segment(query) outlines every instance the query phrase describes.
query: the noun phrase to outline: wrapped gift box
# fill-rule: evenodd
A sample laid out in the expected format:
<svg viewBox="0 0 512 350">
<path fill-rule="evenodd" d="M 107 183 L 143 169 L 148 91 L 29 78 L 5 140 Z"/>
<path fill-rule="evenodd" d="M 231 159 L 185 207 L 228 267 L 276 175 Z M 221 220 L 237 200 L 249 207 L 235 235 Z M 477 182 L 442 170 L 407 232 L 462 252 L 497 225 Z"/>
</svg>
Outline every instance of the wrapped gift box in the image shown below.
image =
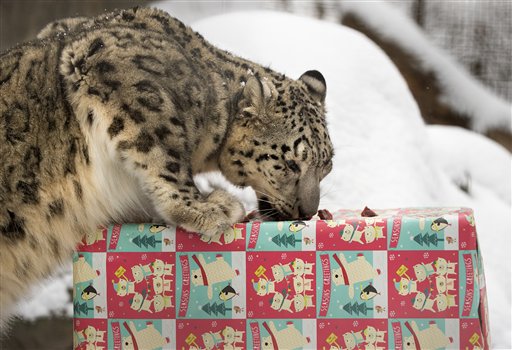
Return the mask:
<svg viewBox="0 0 512 350">
<path fill-rule="evenodd" d="M 73 258 L 74 280 L 74 349 L 81 349 L 372 349 L 402 348 L 409 349 L 488 349 L 490 342 L 482 259 L 479 250 L 472 210 L 461 208 L 408 208 L 376 211 L 378 216 L 362 217 L 360 211 L 340 210 L 329 220 L 242 223 L 215 237 L 207 238 L 174 227 L 155 224 L 116 225 L 87 234 Z"/>
</svg>

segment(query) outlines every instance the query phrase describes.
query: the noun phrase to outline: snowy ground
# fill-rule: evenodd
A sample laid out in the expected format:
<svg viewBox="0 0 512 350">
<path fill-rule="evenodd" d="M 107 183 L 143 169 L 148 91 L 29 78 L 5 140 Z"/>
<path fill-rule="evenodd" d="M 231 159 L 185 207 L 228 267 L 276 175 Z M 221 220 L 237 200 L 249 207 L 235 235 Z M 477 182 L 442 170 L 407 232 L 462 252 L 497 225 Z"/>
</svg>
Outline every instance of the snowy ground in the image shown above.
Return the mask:
<svg viewBox="0 0 512 350">
<path fill-rule="evenodd" d="M 425 126 L 413 99 L 398 71 L 380 49 L 362 35 L 339 25 L 280 13 L 252 12 L 218 16 L 193 23 L 193 28 L 199 31 L 214 44 L 296 78 L 307 69 L 318 69 L 324 74 L 328 85 L 327 101 L 329 126 L 336 152 L 333 171 L 322 184 L 321 208 L 361 208 L 367 205 L 372 208 L 416 206 L 467 206 L 474 208 L 481 249 L 484 257 L 489 300 L 492 333 L 494 348 L 511 348 L 510 333 L 510 235 L 511 231 L 510 174 L 511 157 L 503 148 L 475 133 L 454 127 Z M 70 304 L 63 305 L 62 300 L 67 300 L 66 287 L 71 286 L 68 273 L 53 283 L 46 283 L 36 296 L 22 307 L 22 314 L 31 316 L 48 313 L 48 307 L 54 309 L 65 308 L 71 314 Z M 253 192 L 232 189 L 243 198 L 249 208 L 255 205 Z M 457 185 L 470 182 L 470 194 L 463 193 Z M 225 183 L 217 174 L 207 178 L 214 182 Z M 207 179 L 199 177 L 198 182 L 207 188 Z M 48 301 L 47 294 L 55 295 L 55 304 Z"/>
</svg>

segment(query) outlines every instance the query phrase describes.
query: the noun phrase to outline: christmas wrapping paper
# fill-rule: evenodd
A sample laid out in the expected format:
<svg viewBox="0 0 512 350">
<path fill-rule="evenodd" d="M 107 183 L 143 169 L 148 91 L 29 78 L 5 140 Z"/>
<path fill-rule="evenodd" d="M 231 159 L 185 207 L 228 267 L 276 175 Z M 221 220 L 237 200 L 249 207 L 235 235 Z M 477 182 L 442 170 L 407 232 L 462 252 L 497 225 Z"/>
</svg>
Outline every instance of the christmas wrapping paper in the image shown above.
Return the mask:
<svg viewBox="0 0 512 350">
<path fill-rule="evenodd" d="M 339 210 L 332 220 L 265 222 L 256 221 L 234 225 L 230 230 L 211 238 L 202 237 L 179 228 L 156 224 L 129 224 L 101 228 L 85 237 L 73 258 L 74 284 L 74 349 L 367 349 L 488 349 L 490 344 L 484 275 L 472 210 L 463 208 L 407 208 L 375 211 L 379 216 L 362 218 L 358 210 Z"/>
</svg>

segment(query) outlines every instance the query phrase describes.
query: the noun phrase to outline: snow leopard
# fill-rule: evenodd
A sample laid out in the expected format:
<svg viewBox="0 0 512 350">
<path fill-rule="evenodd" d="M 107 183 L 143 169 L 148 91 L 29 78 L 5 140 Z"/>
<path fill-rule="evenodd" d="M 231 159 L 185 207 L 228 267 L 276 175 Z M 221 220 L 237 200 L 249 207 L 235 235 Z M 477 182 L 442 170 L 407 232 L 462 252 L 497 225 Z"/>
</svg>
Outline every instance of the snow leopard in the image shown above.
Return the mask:
<svg viewBox="0 0 512 350">
<path fill-rule="evenodd" d="M 255 190 L 260 211 L 273 219 L 304 219 L 312 216 L 319 207 L 319 182 L 331 171 L 333 152 L 325 117 L 326 81 L 320 72 L 311 69 L 295 79 L 215 47 L 192 29 L 163 11 L 149 7 L 116 11 L 93 18 L 70 18 L 51 23 L 32 41 L 15 46 L 0 55 L 0 262 L 0 295 L 1 319 L 5 321 L 19 297 L 25 294 L 33 283 L 49 276 L 59 264 L 67 260 L 84 235 L 102 225 L 131 222 L 158 222 L 180 226 L 189 231 L 211 236 L 225 230 L 245 216 L 241 201 L 221 188 L 203 194 L 194 183 L 195 174 L 219 170 L 231 184 L 242 187 L 250 186 Z"/>
</svg>

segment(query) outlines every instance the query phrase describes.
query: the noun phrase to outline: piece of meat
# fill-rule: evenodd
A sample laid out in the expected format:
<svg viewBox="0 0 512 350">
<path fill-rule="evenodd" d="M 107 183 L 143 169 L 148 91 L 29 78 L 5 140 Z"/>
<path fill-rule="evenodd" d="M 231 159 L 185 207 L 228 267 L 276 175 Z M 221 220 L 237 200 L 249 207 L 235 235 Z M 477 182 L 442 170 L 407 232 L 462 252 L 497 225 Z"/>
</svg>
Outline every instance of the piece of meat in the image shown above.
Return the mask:
<svg viewBox="0 0 512 350">
<path fill-rule="evenodd" d="M 379 215 L 375 213 L 375 212 L 366 206 L 365 207 L 361 213 L 361 217 L 374 217 Z"/>
</svg>

